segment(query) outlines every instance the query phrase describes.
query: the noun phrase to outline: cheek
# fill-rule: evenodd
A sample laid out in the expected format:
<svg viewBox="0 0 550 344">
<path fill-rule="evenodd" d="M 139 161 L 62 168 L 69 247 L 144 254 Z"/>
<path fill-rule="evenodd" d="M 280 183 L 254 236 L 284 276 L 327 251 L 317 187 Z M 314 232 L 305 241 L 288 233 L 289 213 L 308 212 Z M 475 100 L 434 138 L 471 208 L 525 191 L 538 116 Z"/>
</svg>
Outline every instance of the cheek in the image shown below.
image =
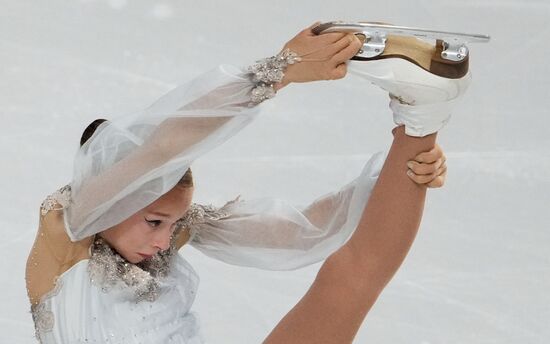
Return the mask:
<svg viewBox="0 0 550 344">
<path fill-rule="evenodd" d="M 137 250 L 138 252 L 144 248 L 150 239 L 148 238 L 149 232 L 146 224 L 134 223 L 132 224 L 127 224 L 107 231 L 102 235 L 113 248 L 126 258 L 128 259 L 127 255 L 135 254 Z"/>
<path fill-rule="evenodd" d="M 124 234 L 123 242 L 121 244 L 125 246 L 130 249 L 140 249 L 149 241 L 150 231 L 147 224 L 137 224 L 128 229 Z"/>
</svg>

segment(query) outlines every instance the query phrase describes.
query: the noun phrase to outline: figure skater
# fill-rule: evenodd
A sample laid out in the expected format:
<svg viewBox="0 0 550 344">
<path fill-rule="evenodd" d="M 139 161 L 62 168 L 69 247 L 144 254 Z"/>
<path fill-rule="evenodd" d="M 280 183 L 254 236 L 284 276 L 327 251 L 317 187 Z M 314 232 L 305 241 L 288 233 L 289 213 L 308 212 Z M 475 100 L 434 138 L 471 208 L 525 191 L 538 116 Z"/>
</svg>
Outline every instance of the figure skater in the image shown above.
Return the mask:
<svg viewBox="0 0 550 344">
<path fill-rule="evenodd" d="M 453 79 L 435 75 L 422 65 L 422 59 L 408 59 L 395 55 L 375 60 L 352 62 L 362 76 L 389 91 L 396 127 L 393 131 L 394 140 L 388 154 L 378 153 L 367 162 L 360 175 L 338 190 L 318 198 L 305 208 L 298 208 L 278 199 L 232 200 L 220 207 L 192 203 L 194 186 L 190 165 L 197 158 L 230 138 L 258 116 L 258 105 L 288 84 L 344 78 L 349 62 L 362 46 L 361 37 L 348 33 L 313 34 L 315 23 L 292 38 L 276 56 L 262 60 L 247 69 L 221 66 L 171 91 L 145 110 L 107 121 L 94 121 L 84 132 L 75 160 L 72 181 L 45 199 L 41 206 L 38 232 L 27 262 L 26 281 L 37 338 L 43 343 L 203 343 L 197 315 L 190 309 L 196 295 L 199 278 L 193 268 L 177 252 L 186 242 L 209 256 L 232 264 L 275 270 L 295 269 L 326 259 L 309 291 L 269 334 L 264 343 L 350 343 L 367 313 L 404 259 L 419 227 L 427 187 L 442 187 L 446 173 L 445 156 L 435 141 L 437 131 L 447 123 L 452 105 L 466 89 L 469 74 Z M 433 54 L 433 48 L 412 39 L 390 44 L 395 50 L 417 48 L 419 55 Z"/>
</svg>

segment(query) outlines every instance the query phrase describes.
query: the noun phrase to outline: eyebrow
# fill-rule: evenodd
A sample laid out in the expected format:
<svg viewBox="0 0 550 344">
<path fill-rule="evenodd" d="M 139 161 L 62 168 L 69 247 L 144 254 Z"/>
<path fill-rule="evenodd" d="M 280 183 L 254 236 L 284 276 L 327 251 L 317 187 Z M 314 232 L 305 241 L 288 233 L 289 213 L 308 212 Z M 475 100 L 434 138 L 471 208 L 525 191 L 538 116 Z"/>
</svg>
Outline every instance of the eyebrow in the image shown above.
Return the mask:
<svg viewBox="0 0 550 344">
<path fill-rule="evenodd" d="M 170 218 L 170 215 L 169 214 L 161 213 L 163 212 L 153 211 L 149 211 L 149 213 L 163 217 L 168 218 Z"/>
</svg>

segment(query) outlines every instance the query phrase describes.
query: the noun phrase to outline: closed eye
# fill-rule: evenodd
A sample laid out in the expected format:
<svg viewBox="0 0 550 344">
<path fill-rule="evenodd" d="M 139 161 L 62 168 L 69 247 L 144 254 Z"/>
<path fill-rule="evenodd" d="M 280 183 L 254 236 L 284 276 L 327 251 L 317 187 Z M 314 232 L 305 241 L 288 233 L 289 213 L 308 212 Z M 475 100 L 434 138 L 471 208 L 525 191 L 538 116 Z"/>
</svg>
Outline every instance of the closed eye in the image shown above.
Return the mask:
<svg viewBox="0 0 550 344">
<path fill-rule="evenodd" d="M 145 220 L 150 226 L 155 228 L 159 226 L 163 222 L 160 220 L 148 220 L 146 217 Z"/>
</svg>

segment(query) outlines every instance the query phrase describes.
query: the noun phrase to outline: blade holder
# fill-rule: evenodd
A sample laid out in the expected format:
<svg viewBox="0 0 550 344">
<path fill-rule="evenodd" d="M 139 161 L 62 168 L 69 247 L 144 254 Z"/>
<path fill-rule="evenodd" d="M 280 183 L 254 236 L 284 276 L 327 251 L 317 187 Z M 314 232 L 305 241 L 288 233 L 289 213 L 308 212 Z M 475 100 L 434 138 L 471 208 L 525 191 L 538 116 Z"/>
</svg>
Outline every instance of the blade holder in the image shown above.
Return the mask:
<svg viewBox="0 0 550 344">
<path fill-rule="evenodd" d="M 444 59 L 458 62 L 464 60 L 468 56 L 469 52 L 468 48 L 465 44 L 461 42 L 452 44 L 445 41 L 443 45 L 444 48 L 440 56 Z"/>
<path fill-rule="evenodd" d="M 319 34 L 327 32 L 348 32 L 365 36 L 365 41 L 361 50 L 357 56 L 368 58 L 378 56 L 383 53 L 385 48 L 388 34 L 393 35 L 413 36 L 422 39 L 438 39 L 444 42 L 441 54 L 442 59 L 459 62 L 465 59 L 469 53 L 466 43 L 473 42 L 478 42 L 480 43 L 489 42 L 490 38 L 488 35 L 441 31 L 422 28 L 409 27 L 375 23 L 334 21 L 321 24 L 312 30 L 315 34 Z"/>
<path fill-rule="evenodd" d="M 361 50 L 357 55 L 358 56 L 369 58 L 373 57 L 378 56 L 383 53 L 385 48 L 387 39 L 386 34 L 378 31 L 371 32 L 367 32 L 363 31 L 361 34 L 365 36 L 365 41 Z"/>
<path fill-rule="evenodd" d="M 379 56 L 384 52 L 387 39 L 386 33 L 378 31 L 364 31 L 355 34 L 363 34 L 366 38 L 362 48 L 357 56 L 368 58 Z M 468 55 L 469 51 L 465 43 L 455 39 L 456 42 L 452 43 L 445 41 L 441 55 L 442 59 L 459 62 L 465 59 Z"/>
</svg>

